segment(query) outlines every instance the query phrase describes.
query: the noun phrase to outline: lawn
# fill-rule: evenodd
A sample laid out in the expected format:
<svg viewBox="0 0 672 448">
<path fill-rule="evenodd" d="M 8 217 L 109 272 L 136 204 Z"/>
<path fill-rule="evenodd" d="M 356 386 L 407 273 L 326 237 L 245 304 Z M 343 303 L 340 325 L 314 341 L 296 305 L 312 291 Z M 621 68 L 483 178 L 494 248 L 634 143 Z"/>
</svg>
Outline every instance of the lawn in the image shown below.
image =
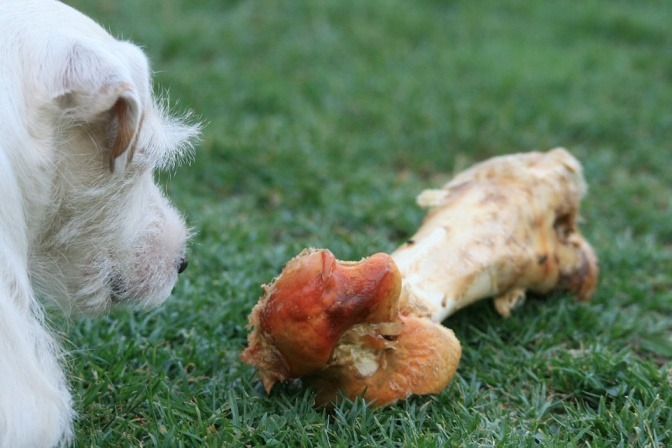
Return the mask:
<svg viewBox="0 0 672 448">
<path fill-rule="evenodd" d="M 337 0 L 248 1 L 188 0 L 78 0 L 70 2 L 116 34 L 144 46 L 156 71 L 156 91 L 169 94 L 175 112 L 193 110 L 207 126 L 191 163 L 156 176 L 196 232 L 190 247 L 190 264 L 166 305 L 151 311 L 118 310 L 109 316 L 58 323 L 71 354 L 68 360 L 78 413 L 76 436 L 78 447 L 195 447 L 288 446 L 306 447 L 567 446 L 672 446 L 672 29 L 672 4 L 662 1 L 589 1 L 585 2 Z M 413 202 L 420 190 L 441 185 L 455 172 L 493 155 L 565 146 L 583 163 L 590 190 L 583 204 L 583 232 L 599 254 L 602 271 L 598 291 L 590 303 L 578 303 L 562 293 L 529 301 L 508 319 L 499 318 L 488 300 L 452 316 L 445 322 L 463 343 L 463 354 L 457 377 L 443 393 L 376 410 L 360 400 L 342 402 L 330 413 L 313 408 L 311 393 L 292 383 L 266 396 L 254 370 L 238 359 L 247 339 L 247 315 L 268 282 L 304 247 L 329 247 L 340 259 L 356 259 L 380 251 L 391 251 L 415 230 L 424 214 Z"/>
</svg>

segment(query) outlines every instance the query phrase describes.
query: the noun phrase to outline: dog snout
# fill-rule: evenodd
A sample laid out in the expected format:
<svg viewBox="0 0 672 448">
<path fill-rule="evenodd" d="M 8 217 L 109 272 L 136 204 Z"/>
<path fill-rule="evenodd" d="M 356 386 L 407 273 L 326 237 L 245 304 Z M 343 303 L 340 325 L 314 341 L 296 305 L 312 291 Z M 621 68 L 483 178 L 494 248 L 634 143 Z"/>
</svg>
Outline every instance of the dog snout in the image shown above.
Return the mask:
<svg viewBox="0 0 672 448">
<path fill-rule="evenodd" d="M 178 267 L 178 274 L 180 274 L 186 270 L 188 266 L 188 261 L 187 257 L 183 257 L 180 261 Z"/>
</svg>

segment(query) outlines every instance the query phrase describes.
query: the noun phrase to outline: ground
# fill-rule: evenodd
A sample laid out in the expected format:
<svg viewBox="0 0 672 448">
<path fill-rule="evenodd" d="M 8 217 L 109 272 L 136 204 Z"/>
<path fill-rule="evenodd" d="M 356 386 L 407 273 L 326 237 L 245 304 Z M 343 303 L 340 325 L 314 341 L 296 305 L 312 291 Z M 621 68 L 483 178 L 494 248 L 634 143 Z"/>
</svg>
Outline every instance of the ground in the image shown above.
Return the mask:
<svg viewBox="0 0 672 448">
<path fill-rule="evenodd" d="M 157 176 L 196 232 L 190 250 L 190 263 L 168 303 L 152 312 L 119 311 L 101 319 L 54 320 L 71 352 L 68 361 L 78 412 L 77 447 L 318 446 L 322 447 L 549 446 L 669 446 L 672 442 L 672 174 L 672 5 L 654 0 L 635 2 L 598 0 L 587 2 L 336 0 L 314 1 L 129 0 L 69 1 L 116 35 L 143 45 L 156 71 L 157 92 L 168 92 L 176 111 L 193 110 L 206 124 L 202 141 L 190 164 Z M 450 317 L 445 323 L 463 343 L 463 357 L 456 379 L 441 395 L 417 398 L 383 409 L 372 409 L 360 400 L 341 403 L 330 413 L 312 407 L 312 394 L 293 383 L 266 396 L 253 369 L 238 359 L 247 337 L 246 318 L 265 284 L 303 247 L 329 247 L 340 259 L 357 259 L 378 251 L 391 251 L 415 230 L 424 213 L 413 204 L 421 189 L 439 186 L 457 171 L 493 155 L 565 146 L 583 163 L 590 190 L 583 206 L 582 231 L 595 247 L 601 262 L 602 276 L 593 302 L 581 304 L 562 294 L 530 299 L 507 320 L 498 316 L 490 303 L 482 303 Z"/>
</svg>

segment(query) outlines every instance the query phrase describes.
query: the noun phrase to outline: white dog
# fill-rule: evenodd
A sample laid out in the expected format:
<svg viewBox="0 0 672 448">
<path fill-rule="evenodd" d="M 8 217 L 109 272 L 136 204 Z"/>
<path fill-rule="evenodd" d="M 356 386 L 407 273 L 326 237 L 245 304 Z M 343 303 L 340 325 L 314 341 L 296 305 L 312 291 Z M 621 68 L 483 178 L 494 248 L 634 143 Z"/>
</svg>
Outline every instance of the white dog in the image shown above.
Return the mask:
<svg viewBox="0 0 672 448">
<path fill-rule="evenodd" d="M 74 412 L 65 376 L 59 362 L 60 350 L 46 327 L 38 298 L 56 303 L 67 311 L 102 312 L 117 304 L 157 305 L 169 295 L 179 273 L 186 267 L 185 246 L 188 233 L 183 220 L 154 184 L 152 170 L 172 165 L 198 132 L 198 127 L 169 118 L 153 99 L 147 59 L 135 45 L 115 40 L 91 19 L 54 0 L 0 0 L 0 447 L 45 447 L 65 442 L 71 437 Z"/>
</svg>

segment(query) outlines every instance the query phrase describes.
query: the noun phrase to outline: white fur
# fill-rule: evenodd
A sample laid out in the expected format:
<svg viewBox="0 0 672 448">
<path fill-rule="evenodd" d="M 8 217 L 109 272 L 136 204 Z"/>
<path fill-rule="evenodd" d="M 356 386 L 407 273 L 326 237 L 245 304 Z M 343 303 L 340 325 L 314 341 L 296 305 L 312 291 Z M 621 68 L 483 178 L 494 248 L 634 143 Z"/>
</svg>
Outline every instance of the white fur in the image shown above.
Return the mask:
<svg viewBox="0 0 672 448">
<path fill-rule="evenodd" d="M 152 170 L 174 164 L 199 129 L 168 116 L 152 97 L 148 63 L 143 53 L 134 45 L 114 39 L 93 21 L 64 4 L 50 0 L 0 0 L 0 448 L 47 447 L 68 442 L 72 434 L 73 408 L 60 360 L 61 352 L 46 327 L 38 299 L 57 304 L 67 312 L 97 313 L 105 311 L 118 302 L 152 307 L 167 298 L 176 281 L 178 267 L 184 256 L 187 233 L 184 221 L 154 184 Z"/>
</svg>

